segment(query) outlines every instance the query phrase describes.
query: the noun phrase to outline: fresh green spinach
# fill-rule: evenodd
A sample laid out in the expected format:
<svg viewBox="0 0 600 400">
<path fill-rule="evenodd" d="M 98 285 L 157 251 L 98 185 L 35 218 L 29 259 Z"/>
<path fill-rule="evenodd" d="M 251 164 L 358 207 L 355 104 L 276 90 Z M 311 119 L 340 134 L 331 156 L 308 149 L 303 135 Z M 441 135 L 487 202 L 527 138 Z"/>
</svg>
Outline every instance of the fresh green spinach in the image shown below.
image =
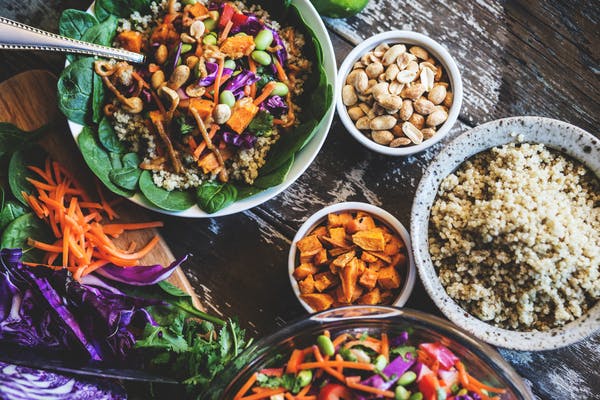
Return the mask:
<svg viewBox="0 0 600 400">
<path fill-rule="evenodd" d="M 60 109 L 69 120 L 85 125 L 87 122 L 92 120 L 92 114 L 91 110 L 92 106 L 93 77 L 94 73 L 93 66 L 94 58 L 89 57 L 76 60 L 65 68 L 61 74 L 57 84 L 58 98 L 58 104 Z"/>
<path fill-rule="evenodd" d="M 88 42 L 105 46 L 111 46 L 117 30 L 118 24 L 118 20 L 115 16 L 111 16 L 102 22 L 87 29 L 83 35 L 81 40 Z"/>
<path fill-rule="evenodd" d="M 103 108 L 105 100 L 105 90 L 103 82 L 101 77 L 94 72 L 92 86 L 93 84 L 92 101 L 92 121 L 95 123 L 99 123 L 103 116 Z"/>
<path fill-rule="evenodd" d="M 100 122 L 98 128 L 98 138 L 100 142 L 105 149 L 110 152 L 121 154 L 125 153 L 126 149 L 125 145 L 121 142 L 116 134 L 112 125 L 107 117 L 103 117 Z"/>
<path fill-rule="evenodd" d="M 284 182 L 288 174 L 294 163 L 295 157 L 293 153 L 290 158 L 286 161 L 277 169 L 271 173 L 259 175 L 259 176 L 254 182 L 254 186 L 260 188 L 265 189 L 276 186 Z"/>
<path fill-rule="evenodd" d="M 27 178 L 36 178 L 35 174 L 26 167 L 31 165 L 35 166 L 42 167 L 45 159 L 45 154 L 44 150 L 37 146 L 33 146 L 25 150 L 19 150 L 13 153 L 10 160 L 8 170 L 8 180 L 11 191 L 13 195 L 18 201 L 27 206 L 28 204 L 23 197 L 22 192 L 28 193 L 35 193 L 35 188 L 27 180 Z"/>
<path fill-rule="evenodd" d="M 46 130 L 46 125 L 40 128 L 29 132 L 21 130 L 11 123 L 4 122 L 0 122 L 0 157 L 7 153 L 11 153 L 29 144 L 38 139 L 41 134 Z"/>
<path fill-rule="evenodd" d="M 109 179 L 116 185 L 127 190 L 136 190 L 138 186 L 138 182 L 142 172 L 142 170 L 137 167 L 124 167 L 116 169 L 109 171 Z"/>
<path fill-rule="evenodd" d="M 85 32 L 90 28 L 98 23 L 97 19 L 92 15 L 84 11 L 73 9 L 66 9 L 61 15 L 59 21 L 59 33 L 64 36 L 79 40 L 81 40 Z"/>
<path fill-rule="evenodd" d="M 41 262 L 42 257 L 42 253 L 36 249 L 31 248 L 27 242 L 28 237 L 45 242 L 51 241 L 52 235 L 47 224 L 32 213 L 28 213 L 18 217 L 11 222 L 2 233 L 0 240 L 0 248 L 19 248 L 23 249 L 23 253 L 22 260 L 32 262 Z"/>
<path fill-rule="evenodd" d="M 95 10 L 96 12 L 100 11 L 100 19 L 108 18 L 107 15 L 117 16 L 123 18 L 129 18 L 132 13 L 136 11 L 140 12 L 141 15 L 146 15 L 150 10 L 151 0 L 97 0 L 95 4 Z"/>
<path fill-rule="evenodd" d="M 209 213 L 213 213 L 222 209 L 233 203 L 237 198 L 237 190 L 235 186 L 231 184 L 208 181 L 202 184 L 198 189 L 196 195 L 199 207 Z"/>
<path fill-rule="evenodd" d="M 295 128 L 293 132 L 282 136 L 271 149 L 267 157 L 266 163 L 259 171 L 259 176 L 263 174 L 268 174 L 276 170 L 286 163 L 290 158 L 293 155 L 301 149 L 314 134 L 318 125 L 317 119 L 310 119 Z"/>
<path fill-rule="evenodd" d="M 27 210 L 21 204 L 16 201 L 10 200 L 4 202 L 3 208 L 0 212 L 0 231 L 2 231 L 14 220 L 27 212 Z"/>
<path fill-rule="evenodd" d="M 142 193 L 151 204 L 168 211 L 183 211 L 193 206 L 195 203 L 193 195 L 188 191 L 182 191 L 178 190 L 168 191 L 155 185 L 152 178 L 152 174 L 148 171 L 143 171 L 139 180 L 139 186 Z"/>
<path fill-rule="evenodd" d="M 111 160 L 110 157 L 105 150 L 101 147 L 97 141 L 93 130 L 88 127 L 84 127 L 77 140 L 80 150 L 87 165 L 94 173 L 105 185 L 110 190 L 116 194 L 127 197 L 131 197 L 134 192 L 116 186 L 109 178 L 109 172 L 112 168 Z"/>
</svg>

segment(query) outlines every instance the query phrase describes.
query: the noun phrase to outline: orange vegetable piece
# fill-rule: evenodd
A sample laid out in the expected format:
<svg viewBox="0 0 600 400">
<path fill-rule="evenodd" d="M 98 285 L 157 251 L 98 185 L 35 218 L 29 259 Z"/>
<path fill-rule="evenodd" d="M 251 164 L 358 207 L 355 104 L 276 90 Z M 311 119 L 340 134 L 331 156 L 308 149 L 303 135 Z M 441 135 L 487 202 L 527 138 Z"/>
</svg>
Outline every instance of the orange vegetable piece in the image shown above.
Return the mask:
<svg viewBox="0 0 600 400">
<path fill-rule="evenodd" d="M 356 254 L 354 250 L 347 252 L 339 256 L 335 259 L 333 260 L 332 265 L 340 269 L 345 267 L 355 256 Z"/>
<path fill-rule="evenodd" d="M 209 10 L 202 3 L 198 2 L 196 2 L 188 8 L 187 9 L 189 13 L 195 17 L 200 17 L 205 15 L 208 14 Z"/>
<path fill-rule="evenodd" d="M 382 298 L 381 297 L 381 293 L 379 289 L 380 288 L 375 287 L 374 289 L 360 297 L 358 300 L 359 305 L 360 304 L 369 305 L 375 305 L 381 303 Z"/>
<path fill-rule="evenodd" d="M 395 254 L 390 262 L 390 266 L 392 266 L 396 267 L 400 265 L 405 265 L 406 263 L 406 257 L 404 254 L 400 253 L 396 254 Z"/>
<path fill-rule="evenodd" d="M 200 117 L 204 119 L 212 115 L 214 104 L 212 101 L 200 98 L 189 98 L 189 108 L 194 108 L 199 113 Z"/>
<path fill-rule="evenodd" d="M 339 214 L 331 213 L 329 214 L 328 215 L 328 226 L 331 227 L 341 227 L 339 226 L 345 227 L 346 224 L 353 220 L 352 214 L 348 213 L 341 213 Z"/>
<path fill-rule="evenodd" d="M 366 251 L 363 251 L 361 255 L 361 260 L 362 260 L 368 263 L 372 263 L 378 261 L 379 259 L 372 254 Z"/>
<path fill-rule="evenodd" d="M 328 229 L 329 237 L 331 238 L 332 242 L 341 243 L 345 243 L 346 239 L 346 233 L 343 227 L 338 227 L 336 228 L 330 228 Z"/>
<path fill-rule="evenodd" d="M 315 291 L 315 281 L 312 274 L 309 274 L 305 279 L 299 282 L 298 281 L 299 290 L 301 294 L 307 294 L 314 293 Z"/>
<path fill-rule="evenodd" d="M 142 40 L 142 33 L 135 31 L 123 31 L 116 37 L 116 41 L 120 43 L 121 47 L 127 50 L 132 52 L 141 53 L 143 41 Z"/>
<path fill-rule="evenodd" d="M 318 294 L 316 293 L 312 293 L 310 294 L 304 294 L 300 296 L 302 300 L 304 300 L 309 306 L 317 311 L 321 311 L 330 308 L 334 301 L 333 297 L 331 295 L 323 293 Z"/>
<path fill-rule="evenodd" d="M 352 234 L 360 231 L 372 229 L 376 228 L 375 222 L 373 218 L 367 215 L 362 215 L 350 221 L 346 224 L 346 228 L 348 233 Z"/>
<path fill-rule="evenodd" d="M 219 162 L 217 158 L 213 152 L 210 152 L 198 160 L 198 165 L 201 169 L 202 167 L 203 172 L 207 174 L 221 167 Z"/>
<path fill-rule="evenodd" d="M 355 256 L 340 272 L 341 284 L 344 295 L 345 301 L 349 303 L 352 299 L 354 295 L 354 291 L 356 290 L 359 273 L 359 261 Z"/>
<path fill-rule="evenodd" d="M 311 235 L 317 236 L 324 236 L 328 234 L 328 231 L 326 227 L 324 226 L 320 226 L 318 227 L 312 231 Z"/>
<path fill-rule="evenodd" d="M 338 281 L 337 276 L 329 271 L 314 275 L 315 283 L 315 289 L 320 292 L 324 291 L 330 287 L 336 282 Z"/>
<path fill-rule="evenodd" d="M 361 275 L 359 279 L 359 284 L 368 289 L 372 289 L 376 286 L 378 278 L 378 272 L 373 269 L 369 268 L 366 268 Z"/>
<path fill-rule="evenodd" d="M 314 256 L 314 264 L 318 266 L 320 266 L 326 264 L 328 260 L 327 250 L 323 248 Z"/>
<path fill-rule="evenodd" d="M 383 251 L 385 248 L 385 240 L 383 234 L 381 230 L 377 228 L 372 229 L 359 231 L 352 235 L 352 239 L 353 243 L 357 245 L 363 249 L 369 251 Z"/>
<path fill-rule="evenodd" d="M 220 47 L 220 51 L 228 56 L 233 59 L 237 59 L 242 58 L 249 55 L 255 48 L 254 38 L 249 35 L 245 36 L 235 36 L 229 37 L 223 41 Z"/>
<path fill-rule="evenodd" d="M 234 131 L 240 135 L 248 126 L 259 110 L 258 106 L 254 104 L 252 98 L 246 97 L 236 102 L 232 110 L 231 118 L 225 123 Z"/>
<path fill-rule="evenodd" d="M 381 287 L 385 289 L 394 289 L 400 287 L 400 276 L 398 272 L 394 266 L 388 266 L 390 267 L 381 268 L 378 273 L 378 282 Z"/>
<path fill-rule="evenodd" d="M 311 263 L 302 263 L 295 269 L 293 275 L 296 280 L 301 280 L 312 274 L 318 273 L 318 269 Z"/>
<path fill-rule="evenodd" d="M 316 236 L 310 235 L 298 241 L 296 245 L 302 254 L 303 255 L 309 255 L 313 256 L 319 252 L 323 248 L 320 242 Z"/>
</svg>

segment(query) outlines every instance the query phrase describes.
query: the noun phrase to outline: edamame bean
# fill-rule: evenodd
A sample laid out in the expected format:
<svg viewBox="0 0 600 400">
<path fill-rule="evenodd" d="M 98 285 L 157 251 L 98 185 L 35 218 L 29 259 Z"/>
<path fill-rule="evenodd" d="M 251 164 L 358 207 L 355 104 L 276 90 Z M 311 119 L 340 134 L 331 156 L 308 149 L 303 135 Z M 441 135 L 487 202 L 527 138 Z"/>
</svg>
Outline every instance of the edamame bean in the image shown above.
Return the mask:
<svg viewBox="0 0 600 400">
<path fill-rule="evenodd" d="M 185 5 L 192 5 L 196 3 L 196 0 L 184 0 L 181 2 Z"/>
<path fill-rule="evenodd" d="M 236 67 L 236 62 L 230 59 L 224 62 L 224 68 L 232 69 L 233 71 Z"/>
<path fill-rule="evenodd" d="M 460 388 L 458 385 L 459 384 L 454 383 L 451 387 L 450 389 L 452 393 L 456 395 L 459 392 Z"/>
<path fill-rule="evenodd" d="M 445 391 L 443 388 L 439 387 L 436 391 L 437 396 L 437 400 L 446 400 L 447 396 Z"/>
<path fill-rule="evenodd" d="M 339 353 L 345 361 L 349 361 L 356 362 L 357 360 L 356 356 L 354 356 L 354 355 L 349 349 L 341 348 L 339 351 Z"/>
<path fill-rule="evenodd" d="M 296 381 L 299 387 L 304 387 L 311 383 L 313 375 L 312 371 L 310 370 L 303 370 L 298 373 L 298 374 L 296 378 Z"/>
<path fill-rule="evenodd" d="M 403 386 L 404 386 L 408 385 L 412 383 L 416 380 L 417 376 L 413 371 L 408 371 L 405 373 L 399 378 L 398 383 Z"/>
<path fill-rule="evenodd" d="M 216 34 L 213 33 L 215 32 L 211 32 L 203 38 L 203 44 L 208 45 L 216 45 L 217 43 L 217 38 Z"/>
<path fill-rule="evenodd" d="M 208 18 L 203 21 L 206 31 L 214 31 L 217 26 L 217 21 L 211 18 Z"/>
<path fill-rule="evenodd" d="M 416 392 L 410 396 L 409 400 L 423 400 L 424 397 L 422 393 L 420 392 Z"/>
<path fill-rule="evenodd" d="M 468 390 L 463 388 L 464 389 L 459 390 L 457 394 L 457 395 L 461 396 L 459 395 L 464 395 L 468 394 Z"/>
<path fill-rule="evenodd" d="M 320 350 L 323 355 L 332 356 L 333 356 L 335 352 L 335 348 L 330 338 L 324 335 L 319 335 L 316 341 L 318 346 Z"/>
<path fill-rule="evenodd" d="M 288 86 L 284 83 L 280 82 L 275 82 L 275 87 L 272 92 L 272 95 L 282 96 L 283 97 L 287 95 L 289 91 L 289 90 Z"/>
<path fill-rule="evenodd" d="M 187 43 L 183 43 L 181 47 L 181 53 L 184 54 L 192 50 L 192 45 Z"/>
<path fill-rule="evenodd" d="M 271 57 L 267 52 L 260 50 L 254 50 L 251 54 L 252 59 L 256 62 L 262 65 L 266 66 L 271 64 Z"/>
<path fill-rule="evenodd" d="M 397 386 L 395 390 L 395 395 L 394 399 L 397 400 L 409 400 L 410 397 L 412 393 L 402 386 Z"/>
<path fill-rule="evenodd" d="M 273 36 L 272 32 L 268 29 L 264 29 L 264 30 L 259 31 L 254 40 L 255 44 L 257 50 L 264 50 L 268 48 L 271 44 L 273 40 Z"/>
<path fill-rule="evenodd" d="M 235 97 L 232 92 L 228 90 L 225 90 L 220 93 L 219 97 L 219 101 L 221 104 L 225 104 L 231 107 L 233 107 L 234 106 L 236 101 Z"/>
<path fill-rule="evenodd" d="M 375 369 L 378 371 L 382 371 L 386 366 L 387 364 L 387 360 L 384 355 L 381 355 L 377 356 L 374 362 Z"/>
</svg>

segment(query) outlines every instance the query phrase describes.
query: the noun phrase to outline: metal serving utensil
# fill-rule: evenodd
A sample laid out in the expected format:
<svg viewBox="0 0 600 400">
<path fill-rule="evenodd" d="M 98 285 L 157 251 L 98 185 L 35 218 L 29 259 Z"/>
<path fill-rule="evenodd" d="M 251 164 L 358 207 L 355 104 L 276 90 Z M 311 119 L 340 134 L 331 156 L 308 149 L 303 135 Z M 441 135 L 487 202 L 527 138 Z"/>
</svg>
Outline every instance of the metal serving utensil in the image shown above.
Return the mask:
<svg viewBox="0 0 600 400">
<path fill-rule="evenodd" d="M 145 62 L 145 55 L 139 54 L 121 49 L 103 46 L 69 38 L 26 25 L 4 17 L 0 17 L 0 49 L 19 50 L 32 50 L 51 51 L 90 55 L 116 59 L 140 64 Z"/>
</svg>

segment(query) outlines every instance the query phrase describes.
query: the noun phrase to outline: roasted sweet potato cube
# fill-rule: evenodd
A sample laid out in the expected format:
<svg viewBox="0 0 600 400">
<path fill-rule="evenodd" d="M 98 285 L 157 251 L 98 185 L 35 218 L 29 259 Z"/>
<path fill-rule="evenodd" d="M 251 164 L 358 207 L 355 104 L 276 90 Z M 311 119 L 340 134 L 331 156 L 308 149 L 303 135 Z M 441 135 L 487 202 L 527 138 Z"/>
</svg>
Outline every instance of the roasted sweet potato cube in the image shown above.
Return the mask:
<svg viewBox="0 0 600 400">
<path fill-rule="evenodd" d="M 232 130 L 241 135 L 259 111 L 259 107 L 253 103 L 251 98 L 247 97 L 237 101 L 232 109 L 232 113 L 230 118 L 226 123 Z"/>
<path fill-rule="evenodd" d="M 300 256 L 300 263 L 313 263 L 314 254 L 305 254 L 301 253 Z"/>
<path fill-rule="evenodd" d="M 378 272 L 378 283 L 382 288 L 387 289 L 394 289 L 400 287 L 400 276 L 398 272 L 395 267 L 391 266 L 382 268 Z"/>
<path fill-rule="evenodd" d="M 342 269 L 341 269 L 339 274 L 341 279 L 341 284 L 344 295 L 345 302 L 350 302 L 354 295 L 357 285 L 359 273 L 359 260 L 355 257 Z"/>
<path fill-rule="evenodd" d="M 378 261 L 379 259 L 370 253 L 365 251 L 363 251 L 361 255 L 361 260 L 366 261 L 364 262 L 370 263 Z"/>
<path fill-rule="evenodd" d="M 368 216 L 369 215 L 365 215 L 356 218 L 346 224 L 345 227 L 348 233 L 352 234 L 360 231 L 372 229 L 376 228 L 375 222 L 372 217 Z"/>
<path fill-rule="evenodd" d="M 326 272 L 320 273 L 314 276 L 315 282 L 315 289 L 320 292 L 322 292 L 331 287 L 338 280 L 335 274 L 328 271 Z"/>
<path fill-rule="evenodd" d="M 385 241 L 383 233 L 380 229 L 375 228 L 373 229 L 365 230 L 357 232 L 352 235 L 352 239 L 353 243 L 357 245 L 364 250 L 371 251 L 379 252 L 384 250 L 385 246 Z"/>
<path fill-rule="evenodd" d="M 233 59 L 238 59 L 249 55 L 255 48 L 254 39 L 250 35 L 238 36 L 236 35 L 225 39 L 220 48 L 221 52 L 227 55 Z"/>
<path fill-rule="evenodd" d="M 378 278 L 378 272 L 375 270 L 371 268 L 366 268 L 362 274 L 361 275 L 359 280 L 359 284 L 368 289 L 372 289 L 376 286 Z"/>
<path fill-rule="evenodd" d="M 312 274 L 309 274 L 305 279 L 298 282 L 298 284 L 299 290 L 301 294 L 307 294 L 315 292 L 315 281 Z"/>
<path fill-rule="evenodd" d="M 310 263 L 303 263 L 296 267 L 293 273 L 294 278 L 297 280 L 302 280 L 306 278 L 308 276 L 312 274 L 316 274 L 318 271 L 318 269 L 314 264 Z"/>
<path fill-rule="evenodd" d="M 381 303 L 390 303 L 395 299 L 396 295 L 390 290 L 384 290 L 386 291 L 381 291 Z"/>
<path fill-rule="evenodd" d="M 378 271 L 382 268 L 388 266 L 381 260 L 377 260 L 377 261 L 372 263 L 368 263 L 368 268 L 370 268 L 376 271 Z"/>
<path fill-rule="evenodd" d="M 348 222 L 352 221 L 353 217 L 350 213 L 341 213 L 339 214 L 332 213 L 328 214 L 328 226 L 331 227 L 336 227 L 345 226 Z"/>
<path fill-rule="evenodd" d="M 345 242 L 346 238 L 346 232 L 344 228 L 342 227 L 337 227 L 333 228 L 328 228 L 329 236 L 333 241 L 341 243 Z"/>
<path fill-rule="evenodd" d="M 315 255 L 313 261 L 315 265 L 320 266 L 325 265 L 328 261 L 328 259 L 327 250 L 323 248 Z"/>
<path fill-rule="evenodd" d="M 345 238 L 341 241 L 332 239 L 332 238 L 327 236 L 323 236 L 319 238 L 325 243 L 330 246 L 334 248 L 339 248 L 344 249 L 347 251 L 351 246 L 351 245 Z"/>
<path fill-rule="evenodd" d="M 353 297 L 348 302 L 345 294 L 344 294 L 342 286 L 337 286 L 334 297 L 340 304 L 345 305 L 351 304 L 355 302 L 361 297 L 364 292 L 363 288 L 359 286 L 356 287 L 353 293 Z"/>
<path fill-rule="evenodd" d="M 312 308 L 317 311 L 321 311 L 330 308 L 334 301 L 333 297 L 331 295 L 324 293 L 319 294 L 315 293 L 309 294 L 304 294 L 299 297 L 303 300 Z"/>
<path fill-rule="evenodd" d="M 337 257 L 350 251 L 352 251 L 353 247 L 351 246 L 347 247 L 335 247 L 327 251 L 331 257 Z"/>
<path fill-rule="evenodd" d="M 307 256 L 313 256 L 317 254 L 323 247 L 316 235 L 310 235 L 303 238 L 297 242 L 296 246 L 300 251 L 302 255 Z"/>
<path fill-rule="evenodd" d="M 398 253 L 393 256 L 391 261 L 389 265 L 395 267 L 402 266 L 406 264 L 406 256 L 402 253 Z"/>
<path fill-rule="evenodd" d="M 326 227 L 324 226 L 319 226 L 311 232 L 311 235 L 317 236 L 317 237 L 321 236 L 325 236 L 328 235 L 328 231 Z"/>
<path fill-rule="evenodd" d="M 380 304 L 382 299 L 381 297 L 381 293 L 379 289 L 380 288 L 375 287 L 375 288 L 358 299 L 358 303 L 360 304 L 369 305 L 373 305 Z"/>
<path fill-rule="evenodd" d="M 346 266 L 355 256 L 356 255 L 354 250 L 352 250 L 341 255 L 334 259 L 332 263 L 333 264 L 337 267 L 342 268 Z"/>
<path fill-rule="evenodd" d="M 396 244 L 390 241 L 390 242 L 385 245 L 384 252 L 385 255 L 392 256 L 399 253 L 400 249 Z"/>
<path fill-rule="evenodd" d="M 384 253 L 385 252 L 371 252 L 369 253 L 378 259 L 383 261 L 384 263 L 389 264 L 392 260 L 392 258 Z"/>
</svg>

